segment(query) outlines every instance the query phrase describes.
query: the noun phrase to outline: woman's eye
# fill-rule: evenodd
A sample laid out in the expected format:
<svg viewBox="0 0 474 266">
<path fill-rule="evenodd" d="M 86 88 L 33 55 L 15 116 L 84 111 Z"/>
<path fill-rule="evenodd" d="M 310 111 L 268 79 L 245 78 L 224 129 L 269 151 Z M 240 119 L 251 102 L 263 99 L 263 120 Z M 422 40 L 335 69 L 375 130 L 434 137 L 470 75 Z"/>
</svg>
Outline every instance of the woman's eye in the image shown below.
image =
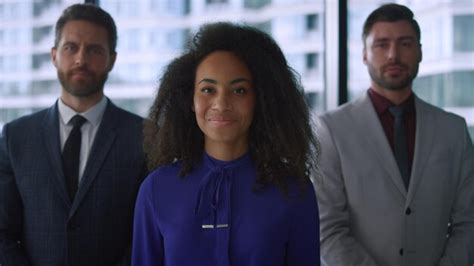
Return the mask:
<svg viewBox="0 0 474 266">
<path fill-rule="evenodd" d="M 202 88 L 201 91 L 203 93 L 211 93 L 215 90 L 213 88 L 205 87 L 206 88 Z"/>
<path fill-rule="evenodd" d="M 239 94 L 243 94 L 247 91 L 246 90 L 245 88 L 237 88 L 233 90 L 235 92 L 233 93 Z"/>
</svg>

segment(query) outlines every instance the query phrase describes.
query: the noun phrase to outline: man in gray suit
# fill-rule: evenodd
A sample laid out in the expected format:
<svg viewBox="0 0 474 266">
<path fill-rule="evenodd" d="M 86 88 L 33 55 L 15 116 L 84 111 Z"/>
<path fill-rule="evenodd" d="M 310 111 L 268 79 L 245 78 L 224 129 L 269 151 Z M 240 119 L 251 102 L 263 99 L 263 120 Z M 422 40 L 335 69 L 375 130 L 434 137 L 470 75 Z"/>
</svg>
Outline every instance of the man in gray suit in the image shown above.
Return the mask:
<svg viewBox="0 0 474 266">
<path fill-rule="evenodd" d="M 418 266 L 449 265 L 463 266 L 472 265 L 472 258 L 468 257 L 474 246 L 474 152 L 464 119 L 428 104 L 417 97 L 412 90 L 412 82 L 416 76 L 422 57 L 419 26 L 408 7 L 395 4 L 385 4 L 371 13 L 364 24 L 363 37 L 364 44 L 363 59 L 368 68 L 371 79 L 371 86 L 367 93 L 360 98 L 320 117 L 318 131 L 321 144 L 321 166 L 322 178 L 315 180 L 320 212 L 322 262 L 330 266 L 374 266 Z"/>
<path fill-rule="evenodd" d="M 51 51 L 51 57 L 62 86 L 60 99 L 48 109 L 20 118 L 5 125 L 0 140 L 0 266 L 34 265 L 39 266 L 130 265 L 132 218 L 137 191 L 142 180 L 146 175 L 145 159 L 142 150 L 142 119 L 115 106 L 103 93 L 103 86 L 115 62 L 117 36 L 115 23 L 110 15 L 96 6 L 85 4 L 77 4 L 66 9 L 56 24 L 56 37 L 54 46 Z"/>
</svg>

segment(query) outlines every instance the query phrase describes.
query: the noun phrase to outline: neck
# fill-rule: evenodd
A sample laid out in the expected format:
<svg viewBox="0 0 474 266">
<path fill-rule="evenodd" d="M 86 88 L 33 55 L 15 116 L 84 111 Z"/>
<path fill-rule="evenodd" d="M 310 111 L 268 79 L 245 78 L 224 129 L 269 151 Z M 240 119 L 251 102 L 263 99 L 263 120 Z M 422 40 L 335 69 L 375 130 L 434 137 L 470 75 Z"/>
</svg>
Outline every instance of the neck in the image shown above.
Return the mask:
<svg viewBox="0 0 474 266">
<path fill-rule="evenodd" d="M 376 84 L 372 84 L 372 89 L 382 96 L 389 100 L 391 102 L 396 105 L 398 105 L 402 103 L 407 99 L 409 98 L 412 93 L 412 91 L 410 87 L 405 88 L 401 90 L 391 90 L 383 88 L 378 87 Z"/>
<path fill-rule="evenodd" d="M 238 145 L 222 143 L 216 144 L 218 143 L 212 143 L 206 142 L 205 145 L 205 150 L 207 154 L 216 159 L 223 161 L 231 161 L 236 159 L 240 157 L 245 154 L 248 150 L 248 146 L 246 145 Z"/>
<path fill-rule="evenodd" d="M 103 92 L 101 91 L 95 94 L 84 97 L 78 97 L 70 94 L 63 89 L 61 95 L 61 99 L 63 102 L 65 104 L 75 111 L 79 113 L 82 113 L 86 111 L 98 103 L 104 96 Z"/>
</svg>

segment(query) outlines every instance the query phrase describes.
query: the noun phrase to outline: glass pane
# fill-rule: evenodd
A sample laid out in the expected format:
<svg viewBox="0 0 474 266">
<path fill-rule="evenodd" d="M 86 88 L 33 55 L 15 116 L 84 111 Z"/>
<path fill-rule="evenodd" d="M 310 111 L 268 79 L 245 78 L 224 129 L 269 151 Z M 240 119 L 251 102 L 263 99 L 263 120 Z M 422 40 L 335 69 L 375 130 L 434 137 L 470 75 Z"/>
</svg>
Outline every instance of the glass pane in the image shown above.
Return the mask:
<svg viewBox="0 0 474 266">
<path fill-rule="evenodd" d="M 401 1 L 394 1 L 406 5 L 413 11 L 421 29 L 421 37 L 423 56 L 418 75 L 413 84 L 414 92 L 423 100 L 464 117 L 467 121 L 471 137 L 474 138 L 474 90 L 472 86 L 474 79 L 474 2 L 470 0 L 443 0 L 429 1 L 421 0 Z M 380 5 L 388 1 L 378 0 L 349 0 L 349 7 L 349 71 L 348 83 L 349 91 L 349 97 L 352 99 L 365 92 L 370 87 L 370 80 L 366 67 L 362 61 L 362 54 L 363 44 L 361 38 L 362 26 L 369 13 Z"/>
</svg>

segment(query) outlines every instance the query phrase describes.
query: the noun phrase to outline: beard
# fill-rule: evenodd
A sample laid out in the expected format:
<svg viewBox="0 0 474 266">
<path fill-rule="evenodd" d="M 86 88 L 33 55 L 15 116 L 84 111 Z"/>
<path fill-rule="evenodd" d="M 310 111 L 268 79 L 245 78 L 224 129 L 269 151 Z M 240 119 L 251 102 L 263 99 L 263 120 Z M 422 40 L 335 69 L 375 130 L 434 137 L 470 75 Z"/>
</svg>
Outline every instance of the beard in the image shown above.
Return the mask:
<svg viewBox="0 0 474 266">
<path fill-rule="evenodd" d="M 389 77 L 384 76 L 385 69 L 391 65 L 387 65 L 389 64 L 383 66 L 380 70 L 376 69 L 373 65 L 368 64 L 368 71 L 370 76 L 374 83 L 385 89 L 393 91 L 399 91 L 411 86 L 412 82 L 416 78 L 418 71 L 419 64 L 414 65 L 414 68 L 410 70 L 406 65 L 399 63 L 394 64 L 397 65 L 404 69 L 408 69 L 408 75 L 402 78 L 402 77 L 397 78 Z"/>
<path fill-rule="evenodd" d="M 58 78 L 63 89 L 67 91 L 70 94 L 76 97 L 87 97 L 98 93 L 102 91 L 105 83 L 108 77 L 108 72 L 103 73 L 95 74 L 91 72 L 86 69 L 75 69 L 68 72 L 64 72 L 59 70 L 57 72 Z M 87 80 L 77 81 L 72 80 L 72 77 L 76 71 L 81 71 L 86 72 L 89 78 Z"/>
</svg>

